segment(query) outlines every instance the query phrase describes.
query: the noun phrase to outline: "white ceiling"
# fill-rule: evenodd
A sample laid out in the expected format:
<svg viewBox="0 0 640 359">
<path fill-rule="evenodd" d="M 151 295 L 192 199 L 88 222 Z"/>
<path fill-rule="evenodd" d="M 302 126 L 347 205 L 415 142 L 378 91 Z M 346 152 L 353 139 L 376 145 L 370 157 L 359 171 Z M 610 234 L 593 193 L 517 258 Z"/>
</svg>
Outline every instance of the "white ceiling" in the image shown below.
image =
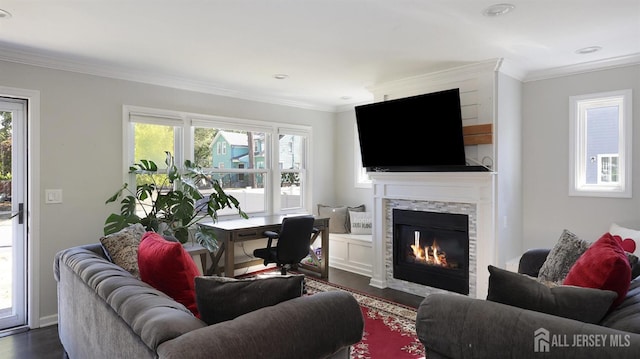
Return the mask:
<svg viewBox="0 0 640 359">
<path fill-rule="evenodd" d="M 518 77 L 525 81 L 579 68 L 583 70 L 597 66 L 638 62 L 640 58 L 640 0 L 514 0 L 515 10 L 508 14 L 491 18 L 481 14 L 486 7 L 501 1 L 468 0 L 72 0 L 0 0 L 0 7 L 13 15 L 0 20 L 0 59 L 147 82 L 237 97 L 331 111 L 335 111 L 348 104 L 372 101 L 374 97 L 366 88 L 379 83 L 427 73 L 470 63 L 503 58 L 517 69 Z M 602 51 L 584 55 L 575 54 L 576 49 L 600 45 Z M 287 80 L 277 80 L 272 76 L 279 73 L 288 74 Z"/>
</svg>

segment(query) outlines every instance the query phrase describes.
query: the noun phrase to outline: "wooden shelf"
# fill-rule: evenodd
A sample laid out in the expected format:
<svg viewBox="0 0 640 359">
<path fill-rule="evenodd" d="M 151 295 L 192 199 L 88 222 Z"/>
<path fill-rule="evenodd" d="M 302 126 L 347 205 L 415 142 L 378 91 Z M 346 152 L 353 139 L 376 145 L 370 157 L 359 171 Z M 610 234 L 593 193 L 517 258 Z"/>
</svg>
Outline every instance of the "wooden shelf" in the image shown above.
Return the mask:
<svg viewBox="0 0 640 359">
<path fill-rule="evenodd" d="M 472 125 L 463 127 L 463 131 L 464 145 L 493 144 L 493 135 L 492 124 L 481 124 L 479 125 Z"/>
</svg>

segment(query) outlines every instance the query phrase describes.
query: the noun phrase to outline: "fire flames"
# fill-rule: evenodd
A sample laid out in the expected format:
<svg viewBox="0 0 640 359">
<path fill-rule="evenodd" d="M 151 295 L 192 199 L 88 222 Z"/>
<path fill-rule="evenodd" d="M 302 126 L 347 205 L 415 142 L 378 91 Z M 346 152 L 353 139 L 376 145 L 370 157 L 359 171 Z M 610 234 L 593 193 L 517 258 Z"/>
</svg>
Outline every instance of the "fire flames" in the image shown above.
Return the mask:
<svg viewBox="0 0 640 359">
<path fill-rule="evenodd" d="M 410 246 L 413 252 L 416 262 L 423 262 L 427 264 L 445 267 L 449 267 L 446 256 L 446 254 L 437 244 L 437 242 L 434 238 L 432 245 L 428 246 L 421 247 L 417 242 Z"/>
</svg>

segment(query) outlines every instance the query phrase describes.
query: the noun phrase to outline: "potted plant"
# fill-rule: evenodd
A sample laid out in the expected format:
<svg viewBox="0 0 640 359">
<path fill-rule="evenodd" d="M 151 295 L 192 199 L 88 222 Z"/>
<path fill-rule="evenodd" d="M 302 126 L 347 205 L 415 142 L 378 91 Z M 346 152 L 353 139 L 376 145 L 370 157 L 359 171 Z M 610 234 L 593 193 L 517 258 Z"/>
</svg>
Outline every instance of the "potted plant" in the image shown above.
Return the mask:
<svg viewBox="0 0 640 359">
<path fill-rule="evenodd" d="M 134 193 L 126 183 L 112 196 L 106 200 L 105 205 L 121 199 L 120 213 L 113 213 L 105 220 L 104 235 L 114 233 L 132 224 L 141 223 L 147 230 L 174 237 L 183 244 L 189 240 L 190 232 L 201 245 L 213 253 L 219 247 L 213 233 L 197 223 L 208 218 L 217 223 L 218 218 L 217 211 L 226 208 L 235 209 L 242 218 L 248 218 L 247 214 L 241 210 L 238 200 L 225 192 L 218 181 L 205 174 L 200 167 L 188 160 L 184 162 L 183 168 L 179 169 L 174 165 L 174 158 L 170 152 L 166 152 L 166 170 L 159 170 L 155 162 L 148 160 L 142 160 L 129 168 L 129 172 L 144 176 L 138 182 Z M 211 187 L 212 193 L 204 196 L 196 184 L 203 184 Z"/>
</svg>

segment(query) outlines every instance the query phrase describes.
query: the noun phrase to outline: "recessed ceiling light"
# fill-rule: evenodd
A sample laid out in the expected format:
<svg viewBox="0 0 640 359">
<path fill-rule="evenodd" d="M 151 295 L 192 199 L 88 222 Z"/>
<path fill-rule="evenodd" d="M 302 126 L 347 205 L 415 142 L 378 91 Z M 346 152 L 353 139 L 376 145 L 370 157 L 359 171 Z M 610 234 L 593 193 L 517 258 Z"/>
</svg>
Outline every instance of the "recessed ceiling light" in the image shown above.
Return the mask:
<svg viewBox="0 0 640 359">
<path fill-rule="evenodd" d="M 349 100 L 353 97 L 349 96 L 348 96 L 344 95 L 346 96 L 341 96 L 340 99 L 345 100 Z"/>
<path fill-rule="evenodd" d="M 8 12 L 8 11 L 1 9 L 0 10 L 0 19 L 3 18 L 8 18 L 12 17 L 11 13 Z"/>
<path fill-rule="evenodd" d="M 598 46 L 589 46 L 591 47 L 586 47 L 579 49 L 574 52 L 577 54 L 588 54 L 600 51 L 601 49 L 602 51 L 602 47 Z"/>
<path fill-rule="evenodd" d="M 273 77 L 276 79 L 282 80 L 288 78 L 288 75 L 286 74 L 275 74 Z"/>
<path fill-rule="evenodd" d="M 494 17 L 504 15 L 514 10 L 515 9 L 515 5 L 507 3 L 504 3 L 500 4 L 495 4 L 488 7 L 482 12 L 484 16 L 490 17 Z"/>
</svg>

